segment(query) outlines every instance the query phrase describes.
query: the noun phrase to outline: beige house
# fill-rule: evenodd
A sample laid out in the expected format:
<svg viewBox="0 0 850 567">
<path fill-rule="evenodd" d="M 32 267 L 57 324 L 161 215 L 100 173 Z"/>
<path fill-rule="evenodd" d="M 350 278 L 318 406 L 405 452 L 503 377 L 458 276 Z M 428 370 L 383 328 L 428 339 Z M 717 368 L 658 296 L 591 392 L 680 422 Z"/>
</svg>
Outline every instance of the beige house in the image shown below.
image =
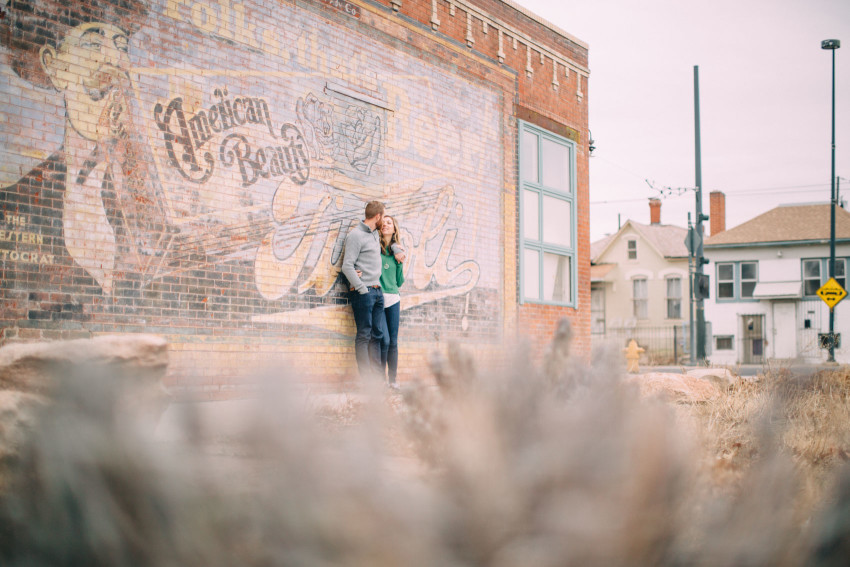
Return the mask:
<svg viewBox="0 0 850 567">
<path fill-rule="evenodd" d="M 659 358 L 679 356 L 688 341 L 683 339 L 684 323 L 688 321 L 689 285 L 688 251 L 685 245 L 687 229 L 677 226 L 660 224 L 660 200 L 650 199 L 650 225 L 629 220 L 614 234 L 591 244 L 591 328 L 595 344 L 606 340 L 625 341 L 633 337 L 645 348 L 666 353 Z"/>
</svg>

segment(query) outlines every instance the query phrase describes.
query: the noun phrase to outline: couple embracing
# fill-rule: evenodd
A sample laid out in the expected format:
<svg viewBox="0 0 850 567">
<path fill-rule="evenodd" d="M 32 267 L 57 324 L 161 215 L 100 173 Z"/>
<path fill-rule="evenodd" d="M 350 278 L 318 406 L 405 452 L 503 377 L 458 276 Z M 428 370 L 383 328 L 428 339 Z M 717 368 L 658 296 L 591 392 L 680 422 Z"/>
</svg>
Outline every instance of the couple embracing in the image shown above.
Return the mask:
<svg viewBox="0 0 850 567">
<path fill-rule="evenodd" d="M 399 227 L 392 217 L 384 214 L 384 205 L 377 201 L 370 201 L 365 208 L 364 219 L 346 236 L 342 270 L 349 283 L 349 296 L 356 325 L 355 354 L 358 367 L 362 377 L 374 375 L 386 376 L 389 387 L 397 389 L 398 339 L 400 304 L 399 288 L 404 282 L 403 265 L 406 255 L 400 244 Z"/>
</svg>

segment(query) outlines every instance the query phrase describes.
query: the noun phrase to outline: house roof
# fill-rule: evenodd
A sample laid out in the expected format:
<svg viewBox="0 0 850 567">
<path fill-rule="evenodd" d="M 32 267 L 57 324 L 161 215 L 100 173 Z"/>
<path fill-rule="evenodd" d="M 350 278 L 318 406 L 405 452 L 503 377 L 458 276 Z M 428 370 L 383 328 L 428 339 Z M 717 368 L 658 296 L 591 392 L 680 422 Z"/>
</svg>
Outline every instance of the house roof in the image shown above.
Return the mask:
<svg viewBox="0 0 850 567">
<path fill-rule="evenodd" d="M 617 236 L 630 226 L 661 255 L 666 258 L 683 258 L 689 256 L 685 241 L 687 234 L 687 229 L 673 225 L 655 224 L 647 225 L 628 220 L 617 233 L 610 235 L 591 244 L 591 258 L 593 263 L 598 262 L 599 258 L 608 248 Z"/>
<path fill-rule="evenodd" d="M 597 265 L 591 265 L 591 282 L 593 283 L 600 282 L 604 281 L 605 276 L 607 276 L 612 270 L 616 265 L 614 264 L 599 264 Z"/>
<path fill-rule="evenodd" d="M 723 246 L 749 244 L 828 240 L 830 236 L 830 204 L 801 204 L 799 205 L 782 205 L 768 211 L 742 224 L 706 239 L 705 246 Z M 850 239 L 850 213 L 842 208 L 836 207 L 836 238 Z"/>
</svg>

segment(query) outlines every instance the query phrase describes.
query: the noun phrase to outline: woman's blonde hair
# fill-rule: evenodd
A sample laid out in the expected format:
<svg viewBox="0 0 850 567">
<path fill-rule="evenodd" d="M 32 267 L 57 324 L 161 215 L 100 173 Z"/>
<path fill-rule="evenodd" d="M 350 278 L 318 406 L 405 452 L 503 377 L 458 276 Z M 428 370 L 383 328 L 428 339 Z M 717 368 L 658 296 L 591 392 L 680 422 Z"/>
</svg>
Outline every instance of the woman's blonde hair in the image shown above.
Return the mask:
<svg viewBox="0 0 850 567">
<path fill-rule="evenodd" d="M 381 250 L 384 255 L 390 254 L 392 245 L 400 242 L 400 231 L 399 226 L 395 218 L 389 215 L 384 215 L 384 219 L 388 218 L 392 220 L 393 224 L 393 232 L 389 239 L 388 244 L 385 240 L 383 233 L 381 233 Z"/>
</svg>

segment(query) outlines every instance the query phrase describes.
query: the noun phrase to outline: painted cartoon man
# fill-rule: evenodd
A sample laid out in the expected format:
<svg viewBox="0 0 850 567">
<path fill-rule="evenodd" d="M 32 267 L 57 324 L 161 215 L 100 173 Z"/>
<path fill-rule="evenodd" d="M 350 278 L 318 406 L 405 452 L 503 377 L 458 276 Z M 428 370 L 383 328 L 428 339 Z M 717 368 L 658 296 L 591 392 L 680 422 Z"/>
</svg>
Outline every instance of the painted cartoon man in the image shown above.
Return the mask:
<svg viewBox="0 0 850 567">
<path fill-rule="evenodd" d="M 143 143 L 139 141 L 131 119 L 131 87 L 128 52 L 130 37 L 147 15 L 147 3 L 137 0 L 93 0 L 69 3 L 58 0 L 11 0 L 0 39 L 12 52 L 12 68 L 23 78 L 40 87 L 52 88 L 61 93 L 65 101 L 66 123 L 63 148 L 18 183 L 18 193 L 8 198 L 18 205 L 30 205 L 30 215 L 52 217 L 61 209 L 61 237 L 68 255 L 94 278 L 105 294 L 110 294 L 117 278 L 127 273 L 148 273 L 160 262 L 173 231 L 168 228 L 163 196 Z M 43 183 L 46 174 L 52 182 L 44 191 L 54 191 L 61 200 L 50 211 L 47 205 L 28 198 L 38 183 Z"/>
</svg>

